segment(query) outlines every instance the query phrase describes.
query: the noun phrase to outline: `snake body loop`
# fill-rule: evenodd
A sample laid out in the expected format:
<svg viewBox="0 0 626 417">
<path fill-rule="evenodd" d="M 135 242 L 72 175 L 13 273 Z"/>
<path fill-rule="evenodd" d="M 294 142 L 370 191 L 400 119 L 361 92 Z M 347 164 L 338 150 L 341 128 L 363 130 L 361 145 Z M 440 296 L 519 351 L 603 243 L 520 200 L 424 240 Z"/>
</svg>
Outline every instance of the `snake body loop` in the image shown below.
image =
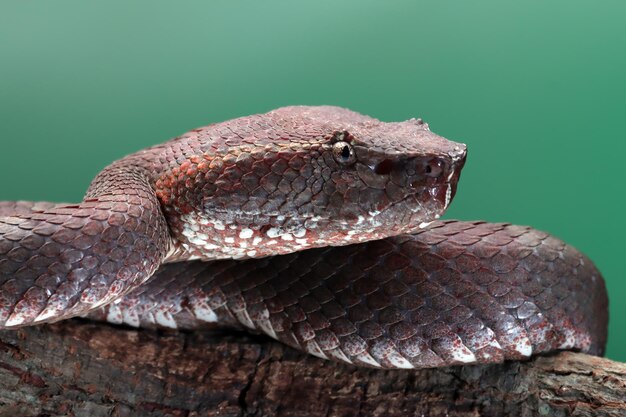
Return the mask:
<svg viewBox="0 0 626 417">
<path fill-rule="evenodd" d="M 527 227 L 480 222 L 436 221 L 451 203 L 465 159 L 465 146 L 434 135 L 420 119 L 390 124 L 337 107 L 287 107 L 265 114 L 241 118 L 197 129 L 165 143 L 121 159 L 102 171 L 94 180 L 83 202 L 76 205 L 20 202 L 0 202 L 0 328 L 13 328 L 81 316 L 132 326 L 192 329 L 216 326 L 240 327 L 263 333 L 315 356 L 369 367 L 418 368 L 471 363 L 494 363 L 567 348 L 602 355 L 606 341 L 607 299 L 603 278 L 589 259 L 558 239 Z"/>
</svg>

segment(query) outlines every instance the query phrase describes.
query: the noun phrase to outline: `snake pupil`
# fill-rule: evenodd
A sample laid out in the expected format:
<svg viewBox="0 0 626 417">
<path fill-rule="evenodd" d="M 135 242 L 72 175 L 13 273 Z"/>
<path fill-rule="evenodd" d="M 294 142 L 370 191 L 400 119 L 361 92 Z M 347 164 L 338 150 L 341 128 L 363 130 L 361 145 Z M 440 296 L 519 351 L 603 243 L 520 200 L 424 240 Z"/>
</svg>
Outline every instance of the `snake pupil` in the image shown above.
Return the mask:
<svg viewBox="0 0 626 417">
<path fill-rule="evenodd" d="M 337 142 L 333 145 L 333 155 L 336 161 L 341 164 L 345 166 L 349 165 L 355 162 L 356 160 L 355 154 L 353 149 L 349 143 L 341 141 Z"/>
</svg>

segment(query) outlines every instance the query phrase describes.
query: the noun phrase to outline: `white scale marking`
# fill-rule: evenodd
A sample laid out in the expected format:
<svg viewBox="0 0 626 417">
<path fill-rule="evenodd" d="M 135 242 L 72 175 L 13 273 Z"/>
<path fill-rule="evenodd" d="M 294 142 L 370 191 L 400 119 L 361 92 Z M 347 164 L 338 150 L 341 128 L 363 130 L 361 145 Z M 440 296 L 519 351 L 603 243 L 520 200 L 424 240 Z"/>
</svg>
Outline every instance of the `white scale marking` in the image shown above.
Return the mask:
<svg viewBox="0 0 626 417">
<path fill-rule="evenodd" d="M 474 350 L 478 350 L 488 346 L 493 347 L 499 350 L 502 350 L 502 348 L 499 342 L 498 342 L 496 334 L 488 327 L 486 327 L 485 330 L 486 335 L 489 339 L 484 343 L 479 345 L 478 346 L 476 342 L 470 344 L 473 346 Z"/>
<path fill-rule="evenodd" d="M 392 365 L 397 368 L 406 369 L 412 369 L 415 367 L 410 362 L 399 353 L 395 350 L 391 350 L 387 358 Z"/>
<path fill-rule="evenodd" d="M 109 305 L 106 320 L 111 323 L 116 324 L 121 324 L 123 323 L 122 314 L 117 302 L 116 304 L 115 302 Z"/>
<path fill-rule="evenodd" d="M 280 229 L 278 228 L 273 227 L 273 228 L 268 229 L 266 233 L 269 238 L 275 238 L 280 236 Z"/>
<path fill-rule="evenodd" d="M 561 332 L 565 337 L 563 342 L 559 345 L 559 349 L 569 349 L 573 348 L 576 344 L 576 340 L 575 333 L 569 329 L 565 328 Z"/>
<path fill-rule="evenodd" d="M 277 334 L 276 333 L 269 319 L 270 315 L 269 311 L 266 308 L 263 312 L 262 316 L 258 321 L 257 319 L 256 323 L 260 329 L 261 328 L 266 334 L 275 339 L 278 340 Z"/>
<path fill-rule="evenodd" d="M 173 329 L 177 329 L 177 324 L 172 315 L 169 311 L 158 311 L 155 316 L 156 322 L 160 325 Z"/>
<path fill-rule="evenodd" d="M 473 352 L 470 351 L 465 345 L 461 345 L 461 346 L 452 350 L 452 357 L 453 359 L 463 363 L 471 363 L 476 362 L 476 358 Z"/>
<path fill-rule="evenodd" d="M 375 360 L 367 351 L 365 351 L 355 356 L 355 359 L 357 359 L 362 362 L 370 365 L 376 367 L 381 367 L 380 363 Z"/>
<path fill-rule="evenodd" d="M 251 319 L 246 309 L 242 309 L 244 310 L 234 311 L 234 313 L 240 323 L 252 329 L 256 329 L 255 325 Z"/>
<path fill-rule="evenodd" d="M 53 308 L 46 307 L 46 309 L 37 316 L 34 320 L 34 322 L 41 322 L 58 315 L 57 309 Z M 6 322 L 6 326 L 10 326 L 17 325 L 21 324 L 23 322 L 23 318 L 17 317 L 13 318 Z"/>
<path fill-rule="evenodd" d="M 489 343 L 488 346 L 494 347 L 499 350 L 502 350 L 502 348 L 500 344 L 496 339 L 492 339 Z"/>
<path fill-rule="evenodd" d="M 328 358 L 321 349 L 315 340 L 310 340 L 305 343 L 304 347 L 305 347 L 306 351 L 313 355 L 323 359 L 328 359 Z"/>
<path fill-rule="evenodd" d="M 448 184 L 446 192 L 444 208 L 445 210 L 449 206 L 451 198 L 452 188 L 450 184 Z"/>
<path fill-rule="evenodd" d="M 203 240 L 201 239 L 197 236 L 187 236 L 189 240 L 189 242 L 195 245 L 202 246 L 204 246 L 206 243 L 207 245 L 207 240 Z"/>
<path fill-rule="evenodd" d="M 200 320 L 205 322 L 214 323 L 218 321 L 218 317 L 213 310 L 203 303 L 197 303 L 192 306 L 194 316 Z"/>
<path fill-rule="evenodd" d="M 145 314 L 143 315 L 144 319 L 149 323 L 153 324 L 157 324 L 156 323 L 153 313 L 150 311 L 149 311 Z"/>
<path fill-rule="evenodd" d="M 353 364 L 353 363 L 345 354 L 341 349 L 337 348 L 335 349 L 329 350 L 325 352 L 327 356 L 332 357 L 338 360 L 348 363 Z"/>
<path fill-rule="evenodd" d="M 140 321 L 139 316 L 135 310 L 130 308 L 125 308 L 122 310 L 122 314 L 123 322 L 128 325 L 134 327 L 139 327 L 140 325 Z M 152 318 L 151 315 L 148 315 L 149 318 Z"/>
<path fill-rule="evenodd" d="M 516 339 L 518 339 L 516 344 L 515 345 L 514 349 L 522 355 L 527 357 L 531 356 L 533 351 L 531 342 L 530 341 L 525 335 L 521 335 Z"/>
</svg>

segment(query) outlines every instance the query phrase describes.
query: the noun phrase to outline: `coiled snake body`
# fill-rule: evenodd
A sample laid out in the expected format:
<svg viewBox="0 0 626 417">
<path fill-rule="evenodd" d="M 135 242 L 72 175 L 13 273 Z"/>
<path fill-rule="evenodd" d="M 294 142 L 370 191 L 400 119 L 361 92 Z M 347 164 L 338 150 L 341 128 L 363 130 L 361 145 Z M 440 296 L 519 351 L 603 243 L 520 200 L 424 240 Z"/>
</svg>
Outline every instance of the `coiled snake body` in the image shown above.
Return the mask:
<svg viewBox="0 0 626 417">
<path fill-rule="evenodd" d="M 452 201 L 466 153 L 465 146 L 434 135 L 421 119 L 389 124 L 337 107 L 290 107 L 208 126 L 114 162 L 95 178 L 82 203 L 69 205 L 19 202 L 0 203 L 0 328 L 12 328 L 83 316 L 133 326 L 193 329 L 216 325 L 240 326 L 260 332 L 319 357 L 372 367 L 415 368 L 502 361 L 560 349 L 575 349 L 601 355 L 606 341 L 607 299 L 602 278 L 590 260 L 562 241 L 527 227 L 479 222 L 436 221 Z"/>
</svg>

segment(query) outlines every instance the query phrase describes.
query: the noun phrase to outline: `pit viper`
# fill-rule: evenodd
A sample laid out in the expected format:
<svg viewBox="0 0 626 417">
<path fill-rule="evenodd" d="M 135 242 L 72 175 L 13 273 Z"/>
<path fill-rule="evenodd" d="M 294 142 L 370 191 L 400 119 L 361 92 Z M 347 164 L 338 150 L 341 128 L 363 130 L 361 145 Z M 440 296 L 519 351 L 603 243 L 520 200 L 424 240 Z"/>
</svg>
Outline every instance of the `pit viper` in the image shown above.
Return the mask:
<svg viewBox="0 0 626 417">
<path fill-rule="evenodd" d="M 421 118 L 390 124 L 337 106 L 295 106 L 206 126 L 114 162 L 95 177 L 81 203 L 0 202 L 0 328 L 15 328 L 82 316 L 130 326 L 193 329 L 228 326 L 264 333 L 293 347 L 325 359 L 378 368 L 420 368 L 524 359 L 533 355 L 567 348 L 601 355 L 605 347 L 608 315 L 606 290 L 601 275 L 589 259 L 559 239 L 531 228 L 502 223 L 438 220 L 452 202 L 466 157 L 466 146 L 437 136 Z"/>
</svg>

